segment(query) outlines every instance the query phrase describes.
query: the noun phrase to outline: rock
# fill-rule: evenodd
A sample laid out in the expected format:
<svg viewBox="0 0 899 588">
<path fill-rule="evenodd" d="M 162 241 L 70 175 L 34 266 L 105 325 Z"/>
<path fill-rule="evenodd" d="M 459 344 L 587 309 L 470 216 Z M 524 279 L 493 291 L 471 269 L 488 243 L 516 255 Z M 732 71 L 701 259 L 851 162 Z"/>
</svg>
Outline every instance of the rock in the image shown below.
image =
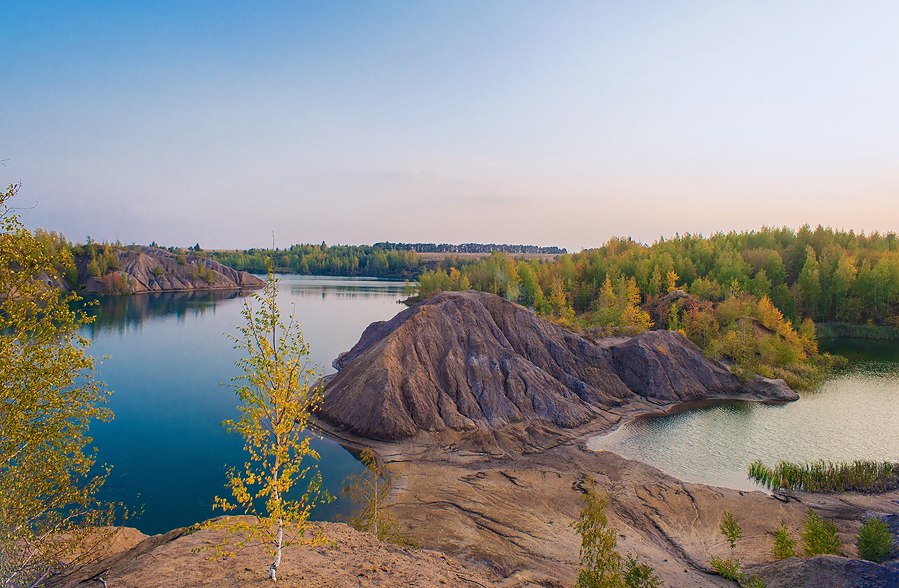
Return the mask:
<svg viewBox="0 0 899 588">
<path fill-rule="evenodd" d="M 679 309 L 688 306 L 694 306 L 698 304 L 698 300 L 683 290 L 677 289 L 662 296 L 660 296 L 645 305 L 645 310 L 650 314 L 653 324 L 656 328 L 665 328 L 668 323 L 668 317 L 672 303 L 675 304 Z"/>
<path fill-rule="evenodd" d="M 495 586 L 495 575 L 482 566 L 462 561 L 431 550 L 403 547 L 380 541 L 372 534 L 358 532 L 344 524 L 311 522 L 306 527 L 306 541 L 318 536 L 325 540 L 319 547 L 292 543 L 284 548 L 284 558 L 278 572 L 279 585 L 318 588 L 349 586 L 361 588 L 388 586 Z M 186 530 L 177 529 L 165 534 L 149 537 L 130 548 L 90 564 L 74 566 L 46 583 L 52 588 L 100 587 L 99 577 L 111 588 L 167 588 L 175 586 L 205 586 L 211 588 L 223 588 L 237 586 L 273 586 L 266 576 L 272 553 L 258 541 L 251 541 L 229 558 L 215 558 L 214 545 L 221 545 L 224 539 L 234 542 L 246 538 L 215 529 Z"/>
<path fill-rule="evenodd" d="M 257 288 L 265 284 L 262 280 L 244 271 L 238 271 L 217 262 L 195 254 L 176 255 L 168 250 L 152 247 L 117 248 L 118 268 L 98 278 L 88 275 L 86 270 L 88 259 L 82 259 L 77 262 L 81 284 L 85 292 L 91 294 L 132 294 L 154 292 Z"/>
<path fill-rule="evenodd" d="M 748 575 L 757 575 L 762 578 L 768 588 L 894 588 L 899 586 L 899 569 L 866 561 L 829 555 L 806 559 L 795 557 L 790 559 L 753 566 L 747 569 Z"/>
<path fill-rule="evenodd" d="M 667 331 L 647 332 L 632 338 L 591 341 L 542 318 L 528 309 L 491 294 L 479 292 L 445 292 L 400 313 L 391 320 L 370 325 L 353 348 L 333 362 L 339 372 L 327 381 L 319 417 L 356 435 L 372 439 L 395 440 L 449 430 L 490 432 L 513 426 L 572 429 L 602 418 L 612 423 L 633 404 L 669 405 L 688 401 L 735 398 L 783 401 L 799 398 L 782 382 L 757 380 L 748 384 L 741 383 L 724 365 L 710 360 L 681 334 Z"/>
</svg>

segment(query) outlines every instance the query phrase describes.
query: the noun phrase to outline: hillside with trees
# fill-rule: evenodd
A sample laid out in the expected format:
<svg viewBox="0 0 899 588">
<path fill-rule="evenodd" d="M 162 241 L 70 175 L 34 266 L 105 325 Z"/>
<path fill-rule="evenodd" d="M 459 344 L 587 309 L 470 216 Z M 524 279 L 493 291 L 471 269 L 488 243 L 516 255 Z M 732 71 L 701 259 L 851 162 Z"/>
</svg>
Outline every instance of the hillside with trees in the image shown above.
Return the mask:
<svg viewBox="0 0 899 588">
<path fill-rule="evenodd" d="M 681 330 L 711 356 L 732 362 L 738 372 L 783 377 L 793 386 L 806 387 L 816 381 L 832 361 L 817 351 L 815 322 L 854 324 L 859 332 L 870 326 L 899 327 L 899 241 L 894 234 L 869 234 L 805 226 L 796 231 L 786 228 L 764 228 L 757 231 L 720 233 L 707 237 L 686 234 L 647 245 L 617 237 L 599 248 L 556 257 L 553 261 L 521 260 L 500 253 L 475 263 L 445 270 L 440 268 L 421 274 L 419 296 L 426 297 L 443 290 L 475 289 L 495 293 L 520 303 L 563 324 L 595 334 L 634 334 L 653 327 Z"/>
</svg>

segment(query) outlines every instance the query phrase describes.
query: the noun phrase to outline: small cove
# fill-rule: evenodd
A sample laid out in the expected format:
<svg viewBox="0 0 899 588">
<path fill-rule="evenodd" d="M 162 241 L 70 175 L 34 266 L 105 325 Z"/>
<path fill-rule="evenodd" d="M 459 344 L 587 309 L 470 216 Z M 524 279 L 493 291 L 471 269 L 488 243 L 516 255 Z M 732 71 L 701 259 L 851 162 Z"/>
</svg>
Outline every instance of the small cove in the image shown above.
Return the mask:
<svg viewBox="0 0 899 588">
<path fill-rule="evenodd" d="M 746 476 L 747 465 L 757 458 L 771 464 L 779 460 L 800 461 L 849 461 L 860 459 L 899 461 L 899 346 L 894 342 L 871 342 L 835 340 L 821 344 L 825 350 L 847 356 L 851 362 L 848 368 L 832 376 L 815 390 L 802 393 L 799 401 L 783 405 L 767 405 L 745 402 L 734 402 L 657 416 L 640 417 L 607 434 L 590 439 L 587 446 L 594 450 L 605 450 L 648 463 L 673 476 L 683 480 L 743 490 L 759 489 Z"/>
</svg>

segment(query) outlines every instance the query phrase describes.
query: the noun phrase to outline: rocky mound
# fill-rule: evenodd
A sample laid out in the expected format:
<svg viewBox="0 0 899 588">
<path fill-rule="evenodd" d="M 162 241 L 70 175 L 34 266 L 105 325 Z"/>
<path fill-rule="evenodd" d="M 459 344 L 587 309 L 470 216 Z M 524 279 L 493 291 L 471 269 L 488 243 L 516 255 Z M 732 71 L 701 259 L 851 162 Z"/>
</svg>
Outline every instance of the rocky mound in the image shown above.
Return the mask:
<svg viewBox="0 0 899 588">
<path fill-rule="evenodd" d="M 414 436 L 420 432 L 497 430 L 509 425 L 538 426 L 571 429 L 601 418 L 613 421 L 631 404 L 663 405 L 723 397 L 786 401 L 798 398 L 782 381 L 762 380 L 742 384 L 724 365 L 705 358 L 700 349 L 679 334 L 667 331 L 648 332 L 632 338 L 591 341 L 543 319 L 527 309 L 492 294 L 477 292 L 445 292 L 402 312 L 389 321 L 370 324 L 355 347 L 333 362 L 339 372 L 328 380 L 319 417 L 353 434 L 373 439 L 396 440 Z"/>
<path fill-rule="evenodd" d="M 93 294 L 129 294 L 153 292 L 257 288 L 265 284 L 262 280 L 244 271 L 238 271 L 212 260 L 193 254 L 177 254 L 164 249 L 152 247 L 131 247 L 117 250 L 118 268 L 99 277 L 89 275 L 86 269 L 88 260 L 81 260 L 78 264 L 81 284 L 85 292 Z"/>
</svg>

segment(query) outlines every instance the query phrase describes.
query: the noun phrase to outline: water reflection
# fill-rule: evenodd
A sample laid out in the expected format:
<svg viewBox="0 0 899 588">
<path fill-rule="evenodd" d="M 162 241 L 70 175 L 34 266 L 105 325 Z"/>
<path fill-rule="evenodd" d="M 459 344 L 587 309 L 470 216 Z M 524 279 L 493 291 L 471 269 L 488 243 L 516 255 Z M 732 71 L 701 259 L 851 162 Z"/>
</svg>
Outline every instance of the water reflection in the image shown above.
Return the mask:
<svg viewBox="0 0 899 588">
<path fill-rule="evenodd" d="M 189 316 L 200 316 L 207 312 L 214 312 L 217 304 L 247 296 L 253 291 L 241 290 L 215 290 L 217 291 L 190 292 L 154 293 L 123 296 L 106 296 L 85 300 L 90 303 L 87 308 L 88 314 L 94 317 L 94 322 L 87 327 L 88 333 L 92 337 L 105 332 L 123 334 L 131 329 L 138 329 L 149 319 L 173 316 L 182 321 Z"/>
<path fill-rule="evenodd" d="M 91 354 L 110 357 L 102 362 L 99 375 L 114 392 L 109 404 L 116 414 L 113 422 L 96 424 L 91 430 L 99 451 L 99 462 L 114 466 L 103 497 L 145 508 L 141 518 L 127 522 L 147 533 L 159 533 L 221 514 L 210 509 L 214 495 L 225 496 L 225 466 L 243 463 L 240 437 L 227 434 L 219 423 L 237 415 L 235 393 L 225 385 L 238 373 L 234 365 L 240 354 L 223 334 L 234 333 L 242 322 L 241 303 L 248 292 L 206 292 L 155 294 L 103 298 L 93 310 L 98 319 L 88 330 L 93 340 Z M 364 329 L 373 321 L 387 320 L 403 309 L 396 302 L 404 297 L 404 283 L 375 280 L 352 280 L 281 275 L 278 297 L 282 311 L 294 313 L 311 351 L 313 364 L 323 373 L 332 372 L 331 361 L 356 343 Z M 338 497 L 346 475 L 358 473 L 363 467 L 343 447 L 321 438 L 313 443 L 322 457 L 320 465 L 327 491 Z M 340 500 L 313 511 L 315 518 L 332 519 L 348 510 L 349 505 Z"/>
</svg>

